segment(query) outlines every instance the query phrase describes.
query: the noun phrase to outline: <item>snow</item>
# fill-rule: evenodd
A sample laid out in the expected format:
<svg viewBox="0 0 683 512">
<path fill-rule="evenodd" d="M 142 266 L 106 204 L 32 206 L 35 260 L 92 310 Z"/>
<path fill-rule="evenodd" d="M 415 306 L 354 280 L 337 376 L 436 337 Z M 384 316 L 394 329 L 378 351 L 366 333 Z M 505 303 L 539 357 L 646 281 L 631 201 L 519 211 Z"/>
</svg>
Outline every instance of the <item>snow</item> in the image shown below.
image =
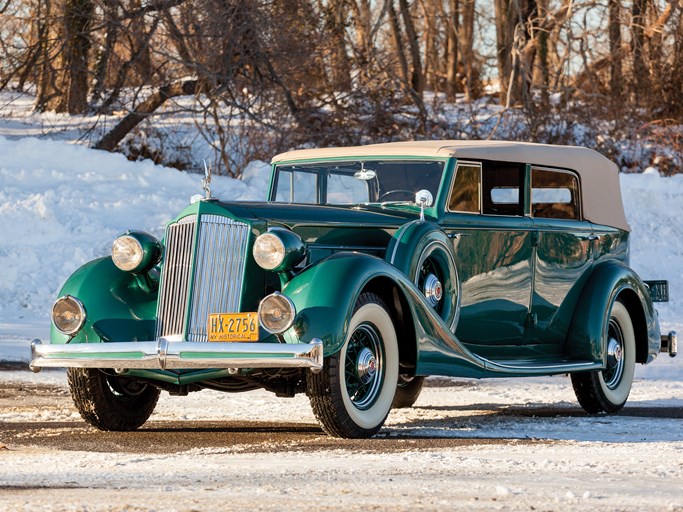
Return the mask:
<svg viewBox="0 0 683 512">
<path fill-rule="evenodd" d="M 633 394 L 622 416 L 587 416 L 579 412 L 567 377 L 475 381 L 432 379 L 413 408 L 392 411 L 378 438 L 358 447 L 343 442 L 328 448 L 315 436 L 285 444 L 198 446 L 171 453 L 84 451 L 59 451 L 38 445 L 0 450 L 0 489 L 16 489 L 13 494 L 0 494 L 0 512 L 23 510 L 181 510 L 236 509 L 280 510 L 298 508 L 322 510 L 496 510 L 607 510 L 612 511 L 683 510 L 683 434 L 680 430 L 680 418 L 654 417 L 656 408 L 683 407 L 681 380 L 637 378 Z M 228 394 L 205 390 L 185 397 L 172 397 L 164 393 L 150 421 L 161 422 L 207 420 L 225 423 L 228 437 L 237 421 L 274 422 L 296 427 L 315 424 L 305 395 L 284 400 L 264 391 Z M 43 435 L 68 436 L 72 425 L 80 428 L 82 424 L 72 407 L 57 404 L 43 407 L 40 413 L 23 406 L 0 412 L 0 424 L 39 422 Z M 26 372 L 4 372 L 3 382 L 31 382 L 66 387 L 64 371 L 47 371 L 34 376 Z M 419 450 L 414 443 L 423 438 L 436 446 Z M 164 431 L 169 436 L 179 436 L 179 425 Z M 22 491 L 34 484 L 41 488 Z"/>
</svg>

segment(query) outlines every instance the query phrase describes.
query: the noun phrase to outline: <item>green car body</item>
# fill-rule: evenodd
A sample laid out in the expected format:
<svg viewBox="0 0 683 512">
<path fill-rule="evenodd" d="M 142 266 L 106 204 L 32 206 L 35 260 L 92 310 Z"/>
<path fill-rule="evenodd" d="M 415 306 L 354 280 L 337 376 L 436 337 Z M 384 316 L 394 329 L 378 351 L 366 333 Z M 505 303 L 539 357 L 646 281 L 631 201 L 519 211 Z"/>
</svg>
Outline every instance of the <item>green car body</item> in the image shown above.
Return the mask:
<svg viewBox="0 0 683 512">
<path fill-rule="evenodd" d="M 583 148 L 558 148 L 530 144 L 434 142 L 293 152 L 274 158 L 269 200 L 262 203 L 225 203 L 210 197 L 194 202 L 169 223 L 160 260 L 140 264 L 144 269 L 121 270 L 109 256 L 85 264 L 68 279 L 59 295 L 77 298 L 85 313 L 78 331 L 66 334 L 53 325 L 50 345 L 35 344 L 33 365 L 116 370 L 108 374 L 179 394 L 204 388 L 238 391 L 262 387 L 283 395 L 307 392 L 324 429 L 334 435 L 361 438 L 376 433 L 388 413 L 387 400 L 395 406 L 410 405 L 418 395 L 422 376 L 437 375 L 474 378 L 569 374 L 578 376 L 573 385 L 584 408 L 611 411 L 600 400 L 600 378 L 607 381 L 623 370 L 623 350 L 638 363 L 650 363 L 661 349 L 659 325 L 648 288 L 629 266 L 629 233 L 619 195 L 617 172 L 607 160 Z M 270 332 L 262 324 L 255 343 L 209 343 L 208 314 L 263 311 L 265 296 L 291 304 L 292 319 L 282 332 Z M 370 342 L 359 347 L 341 385 L 341 413 L 320 390 L 335 386 L 335 358 L 349 357 L 351 339 L 369 326 Z M 269 270 L 253 256 L 256 240 L 269 232 L 281 247 L 279 266 Z M 353 322 L 354 316 L 369 300 L 385 310 L 394 330 L 388 333 L 382 319 Z M 629 313 L 635 347 L 619 342 L 623 322 L 611 312 L 617 302 Z M 413 198 L 419 183 L 413 176 L 425 177 L 432 197 L 419 204 Z M 382 172 L 401 186 L 397 190 L 381 182 Z M 356 401 L 359 388 L 372 387 L 364 401 Z M 595 198 L 612 203 L 608 206 L 588 207 Z M 129 234 L 143 247 L 147 234 Z M 145 246 L 142 253 L 149 259 L 155 248 Z M 282 321 L 278 304 L 274 321 Z"/>
</svg>

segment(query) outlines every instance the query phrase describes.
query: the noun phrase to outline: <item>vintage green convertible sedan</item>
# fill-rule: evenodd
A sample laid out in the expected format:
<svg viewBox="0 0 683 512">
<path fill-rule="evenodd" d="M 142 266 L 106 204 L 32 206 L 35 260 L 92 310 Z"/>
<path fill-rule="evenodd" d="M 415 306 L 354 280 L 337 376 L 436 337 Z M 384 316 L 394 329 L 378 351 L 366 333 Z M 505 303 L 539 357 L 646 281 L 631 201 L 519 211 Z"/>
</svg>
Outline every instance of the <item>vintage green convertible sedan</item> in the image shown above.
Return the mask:
<svg viewBox="0 0 683 512">
<path fill-rule="evenodd" d="M 413 405 L 428 374 L 478 378 L 570 374 L 579 403 L 590 413 L 617 412 L 628 399 L 636 363 L 649 364 L 662 349 L 675 356 L 676 333 L 662 337 L 652 299 L 667 300 L 668 284 L 663 281 L 644 283 L 629 267 L 629 228 L 623 212 L 617 166 L 597 153 L 585 148 L 488 141 L 426 141 L 286 152 L 273 158 L 269 201 L 226 203 L 211 196 L 207 174 L 205 191 L 168 224 L 164 241 L 134 230 L 114 240 L 110 256 L 87 263 L 69 278 L 53 308 L 51 345 L 34 341 L 32 367 L 69 367 L 68 379 L 74 403 L 86 421 L 102 430 L 133 430 L 149 419 L 162 389 L 174 395 L 204 389 L 233 392 L 264 388 L 284 397 L 305 392 L 323 429 L 331 435 L 352 438 L 373 436 L 382 426 L 392 408 Z"/>
</svg>

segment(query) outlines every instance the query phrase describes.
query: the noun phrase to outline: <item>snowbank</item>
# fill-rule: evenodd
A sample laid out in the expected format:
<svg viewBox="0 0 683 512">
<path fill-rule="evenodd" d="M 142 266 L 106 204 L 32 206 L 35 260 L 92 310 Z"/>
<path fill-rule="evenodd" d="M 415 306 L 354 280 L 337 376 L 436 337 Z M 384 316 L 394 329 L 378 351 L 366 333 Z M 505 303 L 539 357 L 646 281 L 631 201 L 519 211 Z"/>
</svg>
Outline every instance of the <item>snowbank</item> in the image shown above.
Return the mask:
<svg viewBox="0 0 683 512">
<path fill-rule="evenodd" d="M 12 140 L 0 137 L 0 266 L 2 273 L 0 284 L 0 333 L 25 337 L 22 332 L 7 333 L 17 328 L 11 324 L 49 325 L 49 309 L 65 279 L 77 268 L 88 260 L 108 254 L 114 238 L 129 229 L 145 230 L 160 238 L 165 222 L 187 205 L 192 194 L 201 193 L 201 176 L 154 165 L 150 162 L 131 162 L 122 156 L 62 142 L 31 138 Z M 253 200 L 264 199 L 265 191 L 260 185 L 267 163 L 251 163 L 249 176 L 258 188 L 234 179 L 214 176 L 211 183 L 214 194 L 228 200 L 239 199 Z"/>
</svg>

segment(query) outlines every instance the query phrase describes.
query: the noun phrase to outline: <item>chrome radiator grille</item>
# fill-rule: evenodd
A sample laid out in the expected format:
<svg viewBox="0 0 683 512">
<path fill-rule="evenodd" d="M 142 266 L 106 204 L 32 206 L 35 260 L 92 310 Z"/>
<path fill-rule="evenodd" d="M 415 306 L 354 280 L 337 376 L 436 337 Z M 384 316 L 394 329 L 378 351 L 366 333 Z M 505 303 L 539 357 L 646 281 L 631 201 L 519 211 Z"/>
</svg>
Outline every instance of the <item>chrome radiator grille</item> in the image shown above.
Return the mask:
<svg viewBox="0 0 683 512">
<path fill-rule="evenodd" d="M 156 338 L 184 336 L 187 341 L 207 341 L 207 322 L 209 313 L 235 312 L 239 311 L 250 226 L 219 215 L 201 215 L 196 238 L 197 216 L 193 215 L 168 226 L 166 236 L 166 249 L 157 312 Z M 187 333 L 183 332 L 187 323 Z"/>
</svg>

